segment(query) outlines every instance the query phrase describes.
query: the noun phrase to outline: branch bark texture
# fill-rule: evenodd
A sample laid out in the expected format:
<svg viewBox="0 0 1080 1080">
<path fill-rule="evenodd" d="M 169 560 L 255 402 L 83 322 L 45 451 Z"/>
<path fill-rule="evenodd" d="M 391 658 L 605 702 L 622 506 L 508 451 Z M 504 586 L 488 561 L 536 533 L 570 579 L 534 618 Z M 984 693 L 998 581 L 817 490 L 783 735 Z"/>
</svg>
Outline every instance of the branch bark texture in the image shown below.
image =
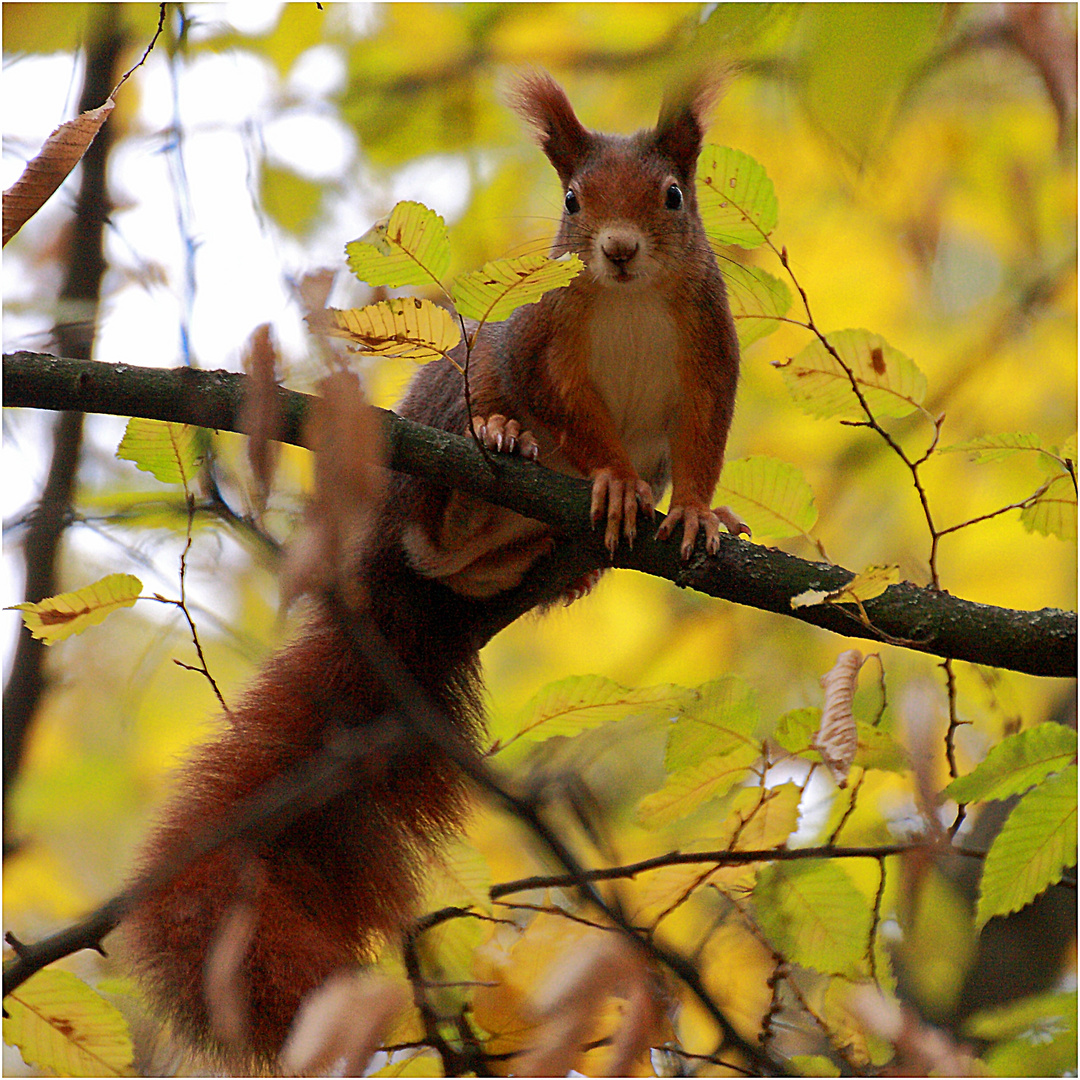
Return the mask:
<svg viewBox="0 0 1080 1080">
<path fill-rule="evenodd" d="M 642 537 L 632 551 L 620 547 L 613 564 L 660 576 L 708 594 L 817 625 L 841 635 L 888 642 L 935 655 L 1042 676 L 1075 677 L 1077 668 L 1077 614 L 1052 608 L 1024 612 L 980 604 L 905 582 L 863 605 L 871 625 L 862 623 L 852 605 L 790 609 L 790 598 L 808 589 L 831 590 L 842 587 L 854 574 L 843 567 L 799 559 L 784 552 L 725 536 L 718 556 L 707 557 L 699 547 L 687 564 L 679 560 L 678 545 Z M 17 352 L 3 356 L 4 406 L 132 415 L 236 432 L 246 376 L 230 372 L 151 368 L 58 358 L 39 353 Z M 383 410 L 391 467 L 464 490 L 554 526 L 565 536 L 560 571 L 570 580 L 592 567 L 611 564 L 600 540 L 589 525 L 589 484 L 508 456 L 486 462 L 469 439 L 418 425 Z M 281 388 L 279 393 L 284 421 L 283 441 L 302 445 L 302 422 L 310 397 Z M 531 606 L 528 582 L 493 613 L 489 633 L 493 634 Z"/>
</svg>

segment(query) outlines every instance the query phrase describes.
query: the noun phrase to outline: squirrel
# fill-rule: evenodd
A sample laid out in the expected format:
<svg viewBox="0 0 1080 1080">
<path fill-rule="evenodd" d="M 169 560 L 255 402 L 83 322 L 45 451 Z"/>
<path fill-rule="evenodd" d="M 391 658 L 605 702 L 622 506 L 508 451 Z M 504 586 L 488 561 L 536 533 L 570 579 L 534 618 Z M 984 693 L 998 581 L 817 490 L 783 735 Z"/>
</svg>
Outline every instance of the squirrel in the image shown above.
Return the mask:
<svg viewBox="0 0 1080 1080">
<path fill-rule="evenodd" d="M 562 216 L 551 254 L 576 253 L 586 267 L 572 282 L 479 332 L 469 359 L 470 413 L 459 368 L 443 358 L 420 369 L 399 410 L 404 417 L 456 433 L 473 433 L 491 453 L 515 453 L 592 482 L 591 515 L 612 553 L 622 539 L 631 544 L 671 479 L 671 508 L 657 533 L 664 540 L 682 523 L 680 550 L 687 559 L 700 532 L 707 552 L 719 550 L 719 530 L 749 532 L 731 510 L 708 506 L 721 469 L 736 393 L 740 353 L 723 281 L 697 210 L 694 174 L 713 91 L 706 82 L 665 102 L 656 128 L 627 137 L 593 133 L 581 125 L 562 89 L 545 73 L 520 76 L 509 103 L 528 121 L 563 185 Z M 181 1037 L 235 1067 L 271 1068 L 303 999 L 336 973 L 357 967 L 409 927 L 421 896 L 424 861 L 461 828 L 469 801 L 465 780 L 438 747 L 418 739 L 394 749 L 391 766 L 261 838 L 227 844 L 201 858 L 132 909 L 123 922 L 136 976 Z M 426 481 L 396 475 L 361 563 L 366 608 L 360 617 L 371 622 L 466 742 L 478 747 L 483 733 L 479 655 L 491 599 L 515 587 L 554 543 L 551 527 Z M 165 865 L 189 835 L 227 818 L 241 800 L 323 747 L 333 731 L 376 726 L 397 704 L 330 604 L 321 602 L 298 637 L 273 657 L 226 716 L 224 733 L 195 751 L 179 776 L 178 793 L 146 843 L 139 865 L 145 870 Z M 244 1052 L 221 1042 L 204 989 L 204 967 L 221 927 L 240 898 L 251 905 L 250 939 L 239 963 L 250 1000 Z"/>
</svg>

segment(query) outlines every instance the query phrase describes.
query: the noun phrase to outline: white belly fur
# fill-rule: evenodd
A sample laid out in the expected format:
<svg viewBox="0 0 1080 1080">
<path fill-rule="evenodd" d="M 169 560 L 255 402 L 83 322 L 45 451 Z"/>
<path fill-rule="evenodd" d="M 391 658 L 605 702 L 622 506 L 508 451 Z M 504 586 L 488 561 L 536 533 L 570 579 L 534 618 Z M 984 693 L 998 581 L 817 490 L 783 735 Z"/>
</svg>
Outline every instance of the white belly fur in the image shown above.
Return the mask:
<svg viewBox="0 0 1080 1080">
<path fill-rule="evenodd" d="M 639 475 L 649 477 L 658 473 L 670 457 L 670 440 L 678 420 L 679 376 L 675 360 L 679 344 L 678 329 L 663 301 L 649 290 L 622 289 L 617 286 L 603 290 L 596 301 L 588 329 L 588 364 L 591 377 L 605 401 L 619 433 L 621 441 Z"/>
</svg>

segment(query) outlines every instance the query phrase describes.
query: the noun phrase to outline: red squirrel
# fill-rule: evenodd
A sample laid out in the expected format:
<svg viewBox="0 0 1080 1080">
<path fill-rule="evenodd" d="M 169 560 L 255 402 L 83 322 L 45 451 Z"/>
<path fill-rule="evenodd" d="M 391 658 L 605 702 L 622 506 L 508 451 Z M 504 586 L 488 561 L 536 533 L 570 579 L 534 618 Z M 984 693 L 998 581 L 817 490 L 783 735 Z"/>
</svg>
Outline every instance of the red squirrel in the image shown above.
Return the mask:
<svg viewBox="0 0 1080 1080">
<path fill-rule="evenodd" d="M 608 549 L 633 538 L 671 479 L 671 510 L 658 531 L 663 540 L 682 522 L 681 549 L 685 559 L 701 532 L 709 553 L 719 548 L 719 528 L 746 530 L 730 510 L 708 506 L 720 472 L 736 394 L 738 345 L 720 273 L 697 211 L 694 182 L 711 92 L 705 87 L 664 106 L 657 128 L 626 137 L 596 134 L 582 127 L 563 91 L 545 74 L 531 74 L 518 81 L 511 103 L 532 126 L 563 187 L 563 215 L 551 253 L 575 252 L 586 265 L 576 280 L 480 331 L 469 361 L 471 416 L 466 406 L 461 373 L 448 360 L 437 360 L 420 369 L 400 409 L 402 416 L 446 430 L 475 433 L 492 452 L 521 454 L 592 482 L 592 521 L 603 521 Z M 461 825 L 468 801 L 463 779 L 437 747 L 400 747 L 392 766 L 358 789 L 339 794 L 264 839 L 230 844 L 203 858 L 126 916 L 128 947 L 147 993 L 182 1036 L 236 1066 L 271 1067 L 303 998 L 336 973 L 369 961 L 384 941 L 398 936 L 418 911 L 423 863 Z M 479 658 L 486 603 L 516 585 L 552 544 L 550 527 L 427 482 L 397 475 L 361 568 L 369 618 L 464 738 L 477 747 L 483 731 Z M 335 731 L 375 725 L 396 703 L 327 604 L 322 604 L 297 639 L 270 660 L 227 717 L 221 737 L 197 749 L 181 774 L 177 795 L 144 848 L 142 868 L 162 866 L 188 835 L 227 817 L 238 801 L 323 746 Z M 204 990 L 204 964 L 218 929 L 239 897 L 254 905 L 252 936 L 240 966 L 250 999 L 245 1052 L 225 1051 L 216 1038 Z"/>
</svg>

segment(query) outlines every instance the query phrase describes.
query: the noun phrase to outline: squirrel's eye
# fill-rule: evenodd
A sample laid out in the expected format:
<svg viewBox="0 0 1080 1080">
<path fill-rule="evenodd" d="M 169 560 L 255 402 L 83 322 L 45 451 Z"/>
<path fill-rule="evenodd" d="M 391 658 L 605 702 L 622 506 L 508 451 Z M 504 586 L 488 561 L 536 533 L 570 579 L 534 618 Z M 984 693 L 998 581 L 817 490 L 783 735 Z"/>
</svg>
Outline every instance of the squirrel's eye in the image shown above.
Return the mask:
<svg viewBox="0 0 1080 1080">
<path fill-rule="evenodd" d="M 665 207 L 670 210 L 678 210 L 682 208 L 683 202 L 683 194 L 678 184 L 672 183 L 667 190 L 665 201 Z"/>
<path fill-rule="evenodd" d="M 577 214 L 580 210 L 580 204 L 573 190 L 568 190 L 565 196 L 564 203 L 566 211 L 570 214 Z"/>
</svg>

